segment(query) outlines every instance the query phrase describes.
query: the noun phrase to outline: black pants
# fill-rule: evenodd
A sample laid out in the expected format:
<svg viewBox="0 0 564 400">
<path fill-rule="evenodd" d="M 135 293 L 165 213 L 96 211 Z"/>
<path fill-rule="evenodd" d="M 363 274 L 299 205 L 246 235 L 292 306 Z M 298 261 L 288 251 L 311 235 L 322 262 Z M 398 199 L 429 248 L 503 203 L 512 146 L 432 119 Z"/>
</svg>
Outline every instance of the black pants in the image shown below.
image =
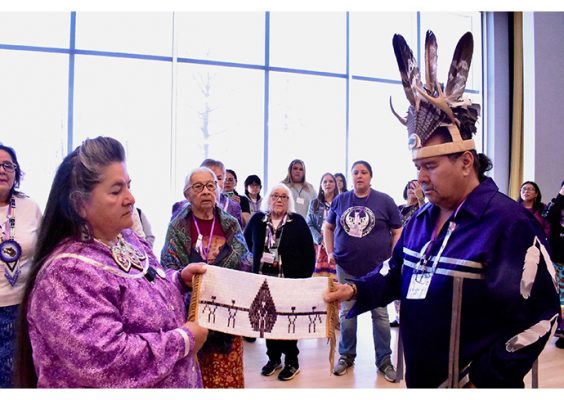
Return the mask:
<svg viewBox="0 0 564 400">
<path fill-rule="evenodd" d="M 277 362 L 281 361 L 281 355 L 284 354 L 285 356 L 285 365 L 291 365 L 297 368 L 299 367 L 298 358 L 299 350 L 297 344 L 297 340 L 274 340 L 266 339 L 267 355 L 269 360 Z"/>
</svg>

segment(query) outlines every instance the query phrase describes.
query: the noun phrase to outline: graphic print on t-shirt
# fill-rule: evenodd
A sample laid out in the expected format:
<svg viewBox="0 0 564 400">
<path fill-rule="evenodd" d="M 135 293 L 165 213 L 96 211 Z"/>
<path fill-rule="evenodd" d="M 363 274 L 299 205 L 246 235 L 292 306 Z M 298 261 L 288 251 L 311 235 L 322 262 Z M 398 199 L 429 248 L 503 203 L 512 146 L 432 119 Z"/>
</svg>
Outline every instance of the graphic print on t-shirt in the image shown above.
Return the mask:
<svg viewBox="0 0 564 400">
<path fill-rule="evenodd" d="M 342 215 L 340 219 L 340 222 L 343 229 L 349 236 L 361 238 L 369 234 L 375 226 L 375 216 L 372 210 L 363 206 L 354 206 L 347 209 Z"/>
</svg>

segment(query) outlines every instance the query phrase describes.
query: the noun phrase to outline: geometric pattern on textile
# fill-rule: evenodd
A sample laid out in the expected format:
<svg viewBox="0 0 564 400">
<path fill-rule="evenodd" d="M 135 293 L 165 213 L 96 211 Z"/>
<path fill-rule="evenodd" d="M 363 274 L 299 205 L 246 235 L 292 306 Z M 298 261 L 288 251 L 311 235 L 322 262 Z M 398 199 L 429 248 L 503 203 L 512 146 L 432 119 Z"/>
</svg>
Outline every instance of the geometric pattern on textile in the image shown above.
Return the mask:
<svg viewBox="0 0 564 400">
<path fill-rule="evenodd" d="M 191 320 L 208 329 L 239 336 L 286 340 L 306 339 L 334 337 L 334 321 L 337 317 L 335 304 L 324 303 L 323 295 L 330 287 L 333 281 L 325 277 L 316 277 L 304 279 L 293 279 L 273 277 L 212 266 L 208 264 L 206 273 L 195 276 L 189 315 Z"/>
</svg>

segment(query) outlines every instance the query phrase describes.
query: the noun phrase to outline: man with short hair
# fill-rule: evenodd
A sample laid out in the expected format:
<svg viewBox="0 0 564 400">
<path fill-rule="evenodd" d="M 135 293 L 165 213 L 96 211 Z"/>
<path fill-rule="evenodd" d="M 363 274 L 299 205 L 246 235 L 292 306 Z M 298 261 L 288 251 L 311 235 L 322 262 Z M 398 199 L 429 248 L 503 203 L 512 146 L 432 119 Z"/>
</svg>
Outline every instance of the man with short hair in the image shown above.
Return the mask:
<svg viewBox="0 0 564 400">
<path fill-rule="evenodd" d="M 384 306 L 396 299 L 401 299 L 402 311 L 401 332 L 406 364 L 406 386 L 411 387 L 524 387 L 523 379 L 556 328 L 559 312 L 558 292 L 553 268 L 546 250 L 547 239 L 542 229 L 523 207 L 499 191 L 492 179 L 484 175 L 492 164 L 484 154 L 477 154 L 472 137 L 479 110 L 467 99 L 462 98 L 472 55 L 472 34 L 466 33 L 458 43 L 444 90 L 433 74 L 436 69 L 436 39 L 431 31 L 426 38 L 428 81 L 422 88 L 416 62 L 403 37 L 395 34 L 393 43 L 404 86 L 410 105 L 406 120 L 399 117 L 407 126 L 412 157 L 418 172 L 418 180 L 429 202 L 407 224 L 389 262 L 389 272 L 384 276 L 377 270 L 347 285 L 336 285 L 336 291 L 326 294 L 325 301 L 356 299 L 355 305 L 349 314 L 349 318 L 377 306 Z"/>
<path fill-rule="evenodd" d="M 336 265 L 338 282 L 342 283 L 362 276 L 372 271 L 374 267 L 391 256 L 391 252 L 401 233 L 401 220 L 397 205 L 390 196 L 371 188 L 372 168 L 367 161 L 356 161 L 352 166 L 353 190 L 341 194 L 334 199 L 323 228 L 329 264 Z M 390 333 L 389 319 L 386 307 L 371 308 L 373 336 L 376 355 L 376 366 L 385 379 L 391 382 L 396 381 L 396 372 L 391 360 Z M 334 368 L 333 373 L 339 376 L 345 374 L 348 368 L 353 365 L 356 357 L 356 344 L 357 324 L 356 317 L 348 319 L 344 318 L 354 305 L 354 299 L 341 303 L 340 322 L 339 359 Z"/>
</svg>

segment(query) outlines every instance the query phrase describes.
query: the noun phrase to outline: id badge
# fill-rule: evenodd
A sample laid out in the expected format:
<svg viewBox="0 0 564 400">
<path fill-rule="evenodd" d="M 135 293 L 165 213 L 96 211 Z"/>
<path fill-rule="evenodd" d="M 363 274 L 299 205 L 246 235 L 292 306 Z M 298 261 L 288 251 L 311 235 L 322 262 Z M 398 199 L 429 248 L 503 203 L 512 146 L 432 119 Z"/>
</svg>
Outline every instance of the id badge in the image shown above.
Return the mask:
<svg viewBox="0 0 564 400">
<path fill-rule="evenodd" d="M 296 203 L 300 205 L 306 204 L 305 203 L 305 202 L 304 198 L 299 197 L 296 199 Z"/>
<path fill-rule="evenodd" d="M 269 252 L 264 252 L 262 256 L 260 261 L 261 263 L 270 264 L 274 264 L 275 259 L 275 255 Z"/>
<path fill-rule="evenodd" d="M 432 279 L 433 273 L 429 272 L 425 273 L 416 273 L 412 274 L 411 279 L 406 298 L 409 299 L 425 299 L 427 293 Z"/>
</svg>

